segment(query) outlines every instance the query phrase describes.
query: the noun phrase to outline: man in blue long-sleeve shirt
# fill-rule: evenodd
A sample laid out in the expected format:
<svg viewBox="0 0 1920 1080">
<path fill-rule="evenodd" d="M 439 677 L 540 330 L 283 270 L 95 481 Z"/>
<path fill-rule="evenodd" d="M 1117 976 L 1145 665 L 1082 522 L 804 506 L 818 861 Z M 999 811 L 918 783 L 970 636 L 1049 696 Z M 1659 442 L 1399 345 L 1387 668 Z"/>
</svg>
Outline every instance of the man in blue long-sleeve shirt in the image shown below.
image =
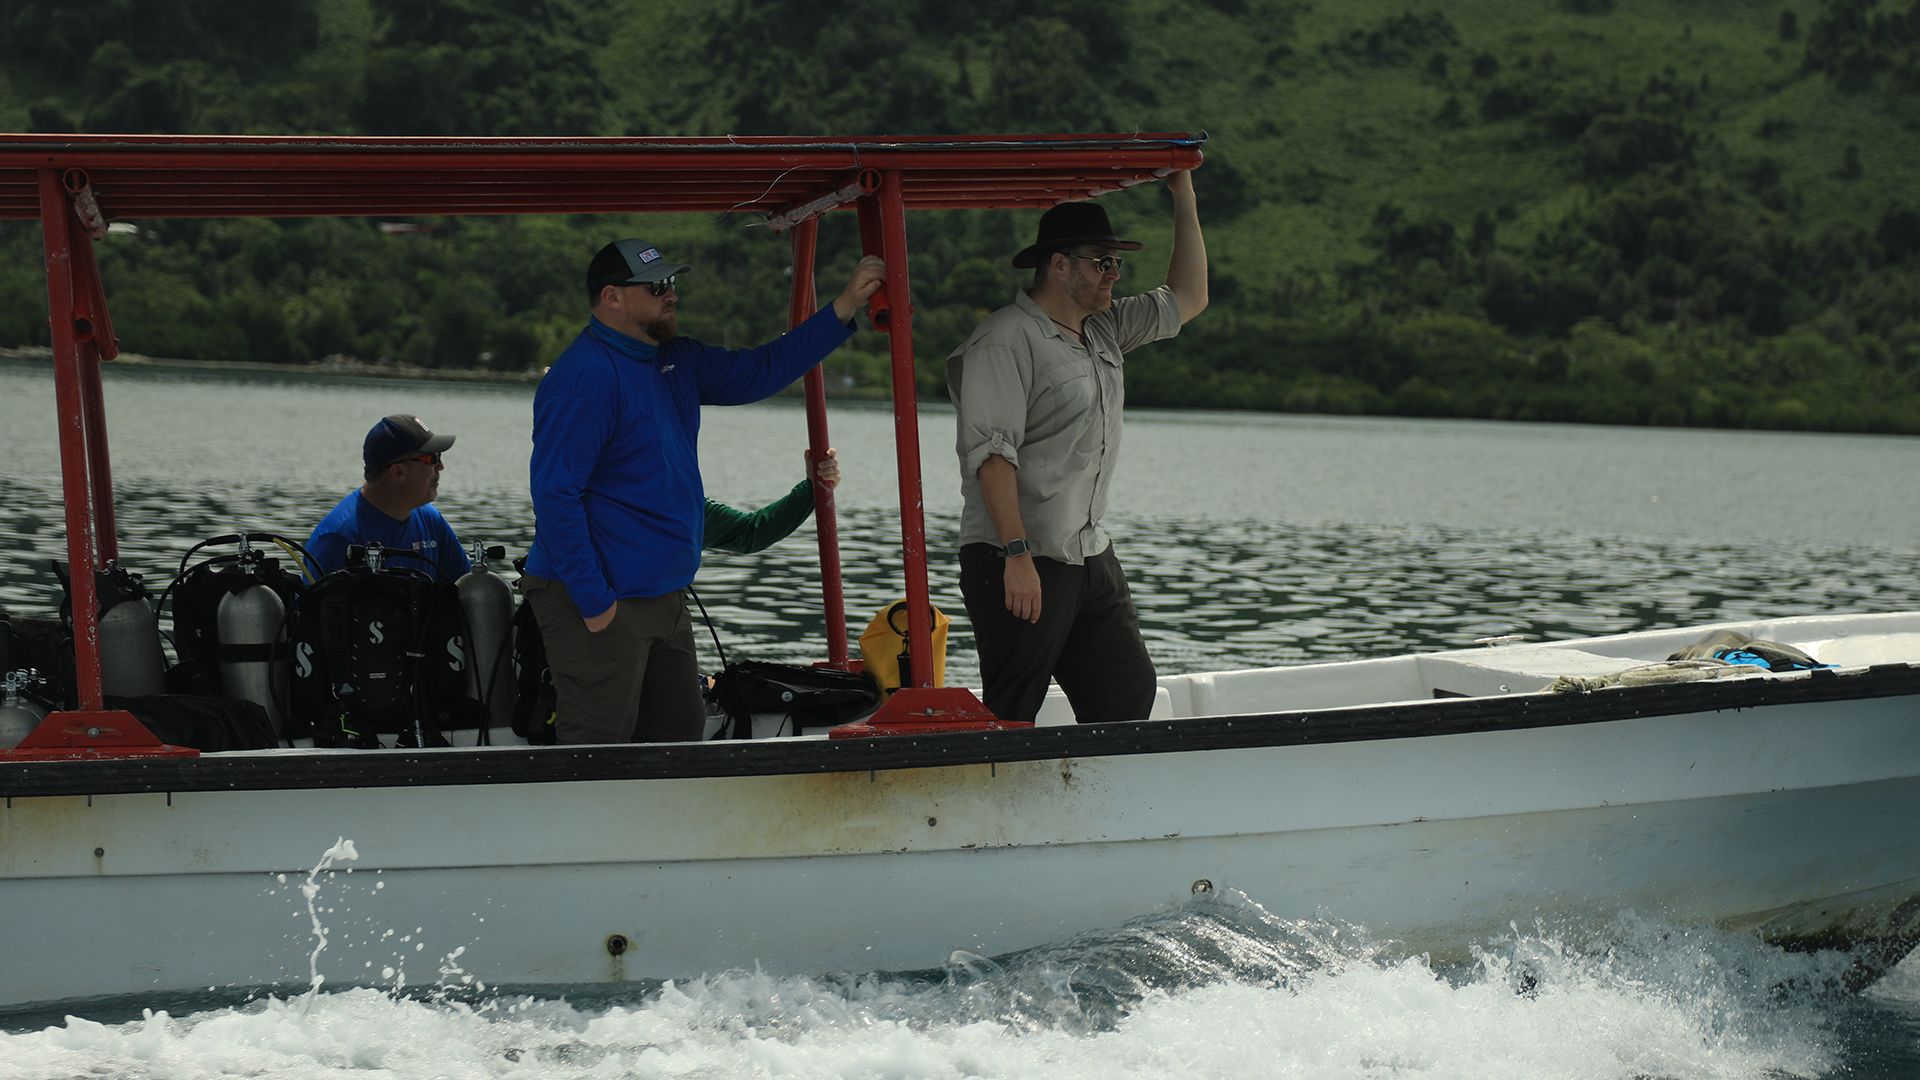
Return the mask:
<svg viewBox="0 0 1920 1080">
<path fill-rule="evenodd" d="M 705 501 L 696 454 L 701 404 L 743 404 L 765 398 L 796 380 L 852 334 L 851 316 L 884 282 L 884 264 L 872 255 L 862 259 L 842 293 L 813 317 L 771 343 L 748 350 L 726 350 L 677 335 L 677 276 L 692 267 L 673 263 L 643 241 L 628 238 L 603 247 L 587 269 L 590 323 L 547 372 L 535 394 L 530 477 L 537 529 L 521 586 L 541 627 L 556 692 L 556 735 L 560 743 L 698 740 L 705 722 L 691 623 L 681 592 L 699 568 Z"/>
</svg>

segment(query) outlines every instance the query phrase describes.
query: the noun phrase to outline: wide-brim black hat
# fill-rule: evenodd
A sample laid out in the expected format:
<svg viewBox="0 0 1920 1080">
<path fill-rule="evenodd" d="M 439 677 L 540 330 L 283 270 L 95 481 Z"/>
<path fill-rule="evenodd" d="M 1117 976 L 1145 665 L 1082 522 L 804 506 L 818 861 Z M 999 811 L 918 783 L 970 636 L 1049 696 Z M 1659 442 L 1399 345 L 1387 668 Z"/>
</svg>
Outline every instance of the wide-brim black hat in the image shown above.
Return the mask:
<svg viewBox="0 0 1920 1080">
<path fill-rule="evenodd" d="M 1017 268 L 1033 268 L 1043 255 L 1084 244 L 1096 244 L 1120 250 L 1140 250 L 1144 245 L 1139 242 L 1120 239 L 1115 235 L 1104 207 L 1092 202 L 1069 202 L 1054 207 L 1041 216 L 1036 242 L 1014 255 L 1012 265 Z"/>
</svg>

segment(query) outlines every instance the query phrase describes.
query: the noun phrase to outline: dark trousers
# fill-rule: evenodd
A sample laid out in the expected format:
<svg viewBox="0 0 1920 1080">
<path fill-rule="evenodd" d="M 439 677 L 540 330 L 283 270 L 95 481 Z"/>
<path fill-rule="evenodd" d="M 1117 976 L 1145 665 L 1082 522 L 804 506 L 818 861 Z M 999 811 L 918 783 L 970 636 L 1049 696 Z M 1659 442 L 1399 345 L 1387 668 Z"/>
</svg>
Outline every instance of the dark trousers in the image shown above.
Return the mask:
<svg viewBox="0 0 1920 1080">
<path fill-rule="evenodd" d="M 561 744 L 696 741 L 703 736 L 706 718 L 690 618 L 680 592 L 653 598 L 619 599 L 613 621 L 598 633 L 590 632 L 562 582 L 524 575 L 519 584 L 539 624 L 555 689 L 555 737 Z"/>
<path fill-rule="evenodd" d="M 1139 623 L 1123 570 L 1111 548 L 1077 566 L 1035 556 L 1034 561 L 1041 583 L 1041 619 L 1035 624 L 1013 617 L 1006 608 L 1003 576 L 1005 559 L 997 547 L 971 543 L 960 550 L 961 588 L 975 635 L 981 670 L 985 705 L 1001 720 L 1032 722 L 1043 702 L 1050 678 L 1058 682 L 1081 723 L 1146 719 L 1155 700 L 1156 674 L 1140 633 Z"/>
</svg>

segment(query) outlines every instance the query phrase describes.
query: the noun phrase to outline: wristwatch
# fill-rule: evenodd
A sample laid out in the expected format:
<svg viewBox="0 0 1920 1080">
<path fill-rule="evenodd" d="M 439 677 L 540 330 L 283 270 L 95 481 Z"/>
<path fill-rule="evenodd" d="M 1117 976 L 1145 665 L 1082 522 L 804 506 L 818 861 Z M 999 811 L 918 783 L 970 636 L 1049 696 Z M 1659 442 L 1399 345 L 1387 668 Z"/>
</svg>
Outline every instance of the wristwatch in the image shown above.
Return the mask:
<svg viewBox="0 0 1920 1080">
<path fill-rule="evenodd" d="M 1007 542 L 1005 549 L 1006 557 L 1019 557 L 1030 553 L 1030 546 L 1024 538 L 1015 538 Z"/>
</svg>

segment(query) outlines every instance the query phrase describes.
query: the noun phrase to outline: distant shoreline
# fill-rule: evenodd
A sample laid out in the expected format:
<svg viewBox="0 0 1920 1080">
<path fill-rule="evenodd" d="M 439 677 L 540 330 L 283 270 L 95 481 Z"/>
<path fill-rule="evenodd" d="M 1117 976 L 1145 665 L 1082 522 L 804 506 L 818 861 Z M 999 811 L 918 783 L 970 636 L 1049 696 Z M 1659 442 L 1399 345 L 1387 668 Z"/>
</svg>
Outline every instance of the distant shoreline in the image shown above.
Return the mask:
<svg viewBox="0 0 1920 1080">
<path fill-rule="evenodd" d="M 355 377 L 531 385 L 539 381 L 539 372 L 501 372 L 471 369 L 433 369 L 401 364 L 379 364 L 342 359 L 333 359 L 297 364 L 279 364 L 254 361 L 221 361 L 155 357 L 123 351 L 109 363 L 133 366 L 178 368 L 209 371 L 276 373 L 306 373 Z M 52 349 L 40 346 L 0 347 L 0 359 L 18 359 L 51 363 Z"/>
<path fill-rule="evenodd" d="M 434 369 L 401 364 L 377 364 L 343 359 L 281 364 L 253 361 L 219 361 L 156 357 L 122 351 L 110 364 L 159 369 L 165 368 L 197 371 L 294 374 L 497 385 L 536 386 L 545 372 L 502 372 L 472 369 Z M 890 401 L 891 393 L 886 387 L 830 387 L 826 388 L 828 397 L 840 401 Z M 52 349 L 42 346 L 0 346 L 0 361 L 17 360 L 52 364 Z M 800 396 L 799 382 L 778 396 Z"/>
</svg>

